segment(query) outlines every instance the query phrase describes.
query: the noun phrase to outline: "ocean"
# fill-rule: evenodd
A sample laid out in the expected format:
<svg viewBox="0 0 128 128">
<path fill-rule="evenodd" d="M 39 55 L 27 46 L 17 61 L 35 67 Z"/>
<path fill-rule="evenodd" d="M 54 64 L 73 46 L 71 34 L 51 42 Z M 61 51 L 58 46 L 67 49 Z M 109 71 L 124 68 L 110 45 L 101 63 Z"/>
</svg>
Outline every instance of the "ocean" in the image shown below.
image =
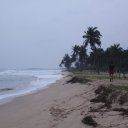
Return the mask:
<svg viewBox="0 0 128 128">
<path fill-rule="evenodd" d="M 55 81 L 60 79 L 62 77 L 61 72 L 60 70 L 52 70 L 34 69 L 29 69 L 25 70 L 0 70 L 0 101 L 12 99 L 12 98 L 17 97 L 23 95 L 24 95 L 38 91 L 38 90 L 47 88 L 50 84 L 55 82 Z"/>
</svg>

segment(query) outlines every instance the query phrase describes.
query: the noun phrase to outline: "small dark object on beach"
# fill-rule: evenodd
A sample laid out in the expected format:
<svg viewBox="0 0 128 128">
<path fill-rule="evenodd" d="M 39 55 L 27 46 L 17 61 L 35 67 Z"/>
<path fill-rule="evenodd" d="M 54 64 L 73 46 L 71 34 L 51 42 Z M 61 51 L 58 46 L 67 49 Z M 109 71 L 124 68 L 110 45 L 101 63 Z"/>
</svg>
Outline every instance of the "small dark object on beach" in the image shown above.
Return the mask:
<svg viewBox="0 0 128 128">
<path fill-rule="evenodd" d="M 96 121 L 90 116 L 87 116 L 82 119 L 82 123 L 87 124 L 85 125 L 89 125 L 95 127 L 98 125 Z"/>
<path fill-rule="evenodd" d="M 66 82 L 69 83 L 85 83 L 90 82 L 90 80 L 83 78 L 76 77 L 72 77 L 69 81 Z"/>
</svg>

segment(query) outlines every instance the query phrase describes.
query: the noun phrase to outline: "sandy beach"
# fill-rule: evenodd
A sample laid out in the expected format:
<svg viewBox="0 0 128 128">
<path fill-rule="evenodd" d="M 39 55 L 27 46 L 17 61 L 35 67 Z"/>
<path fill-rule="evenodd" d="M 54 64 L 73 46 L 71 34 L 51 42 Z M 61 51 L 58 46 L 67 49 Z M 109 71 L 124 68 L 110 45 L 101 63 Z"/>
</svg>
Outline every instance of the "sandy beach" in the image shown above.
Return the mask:
<svg viewBox="0 0 128 128">
<path fill-rule="evenodd" d="M 65 77 L 60 80 L 59 80 L 48 88 L 40 91 L 36 93 L 16 98 L 12 101 L 8 103 L 1 105 L 0 106 L 0 128 L 67 128 L 65 127 L 72 128 L 91 128 L 91 126 L 88 126 L 82 123 L 81 121 L 85 115 L 89 115 L 91 114 L 98 123 L 98 127 L 101 128 L 110 128 L 108 127 L 117 128 L 124 128 L 128 127 L 127 123 L 128 125 L 127 117 L 125 118 L 119 115 L 119 112 L 110 112 L 98 113 L 90 113 L 89 110 L 91 106 L 96 107 L 95 104 L 90 102 L 90 98 L 91 99 L 95 96 L 94 91 L 97 87 L 97 85 L 101 84 L 105 81 L 95 81 L 89 82 L 85 84 L 75 83 L 74 84 L 65 82 L 72 78 L 69 76 L 65 76 Z"/>
</svg>

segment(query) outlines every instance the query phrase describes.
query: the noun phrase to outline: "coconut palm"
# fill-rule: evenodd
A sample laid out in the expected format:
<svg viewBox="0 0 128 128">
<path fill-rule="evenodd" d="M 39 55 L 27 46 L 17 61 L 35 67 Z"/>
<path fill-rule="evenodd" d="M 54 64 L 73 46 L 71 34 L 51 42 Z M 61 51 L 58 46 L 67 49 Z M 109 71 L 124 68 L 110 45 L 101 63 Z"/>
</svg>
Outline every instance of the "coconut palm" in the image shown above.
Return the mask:
<svg viewBox="0 0 128 128">
<path fill-rule="evenodd" d="M 122 70 L 123 74 L 123 77 L 126 78 L 126 76 L 125 75 L 128 70 L 128 48 L 124 50 L 123 49 L 122 62 L 122 66 L 123 70 L 122 68 L 123 72 Z"/>
<path fill-rule="evenodd" d="M 87 56 L 87 50 L 83 47 L 85 46 L 80 46 L 79 49 L 79 61 L 83 63 L 83 61 L 84 63 Z"/>
<path fill-rule="evenodd" d="M 71 66 L 72 63 L 71 58 L 68 54 L 65 54 L 65 55 L 62 60 L 59 66 L 62 67 L 63 64 L 64 66 L 65 67 L 69 70 Z"/>
<path fill-rule="evenodd" d="M 121 45 L 119 44 L 114 44 L 112 45 L 106 49 L 106 54 L 108 58 L 108 62 L 114 61 L 117 66 L 119 66 L 119 64 L 123 50 L 123 48 L 119 46 Z"/>
<path fill-rule="evenodd" d="M 76 45 L 73 47 L 72 48 L 73 52 L 72 50 L 72 56 L 71 54 L 72 59 L 71 59 L 73 63 L 74 63 L 77 68 L 81 69 L 82 70 L 85 65 L 86 56 L 87 56 L 86 50 L 83 45 L 79 46 L 80 45 Z M 78 66 L 76 66 L 76 65 L 77 65 Z"/>
<path fill-rule="evenodd" d="M 83 38 L 85 38 L 85 40 L 83 44 L 85 48 L 89 45 L 90 45 L 90 47 L 92 50 L 93 51 L 96 51 L 98 45 L 99 48 L 101 45 L 101 41 L 100 40 L 102 35 L 101 34 L 97 29 L 97 27 L 88 27 L 87 33 L 86 31 L 84 31 L 85 35 L 83 35 Z M 95 65 L 96 63 L 96 59 L 97 57 L 96 52 L 95 52 L 94 57 L 94 66 L 97 66 Z"/>
<path fill-rule="evenodd" d="M 96 45 L 99 46 L 101 46 L 101 42 L 100 39 L 102 35 L 100 33 L 97 29 L 97 27 L 88 27 L 87 33 L 86 31 L 84 31 L 85 35 L 83 35 L 84 40 L 85 38 L 84 45 L 85 49 L 89 44 L 92 50 L 96 49 Z"/>
<path fill-rule="evenodd" d="M 72 54 L 73 52 L 72 57 L 72 62 L 75 62 L 77 60 L 79 52 L 80 46 L 78 45 L 76 45 L 72 47 Z"/>
<path fill-rule="evenodd" d="M 120 76 L 120 71 L 122 70 L 121 65 L 122 61 L 123 57 L 122 59 L 123 52 L 123 48 L 119 46 L 121 45 L 120 44 L 115 44 L 111 45 L 108 49 L 107 47 L 106 53 L 108 62 L 108 64 L 113 63 L 114 63 L 115 67 L 116 65 L 117 70 L 119 73 L 119 78 Z"/>
<path fill-rule="evenodd" d="M 83 70 L 85 68 L 87 55 L 87 51 L 84 47 L 83 45 L 79 47 L 79 65 L 80 63 L 79 67 L 80 65 L 80 70 Z"/>
</svg>

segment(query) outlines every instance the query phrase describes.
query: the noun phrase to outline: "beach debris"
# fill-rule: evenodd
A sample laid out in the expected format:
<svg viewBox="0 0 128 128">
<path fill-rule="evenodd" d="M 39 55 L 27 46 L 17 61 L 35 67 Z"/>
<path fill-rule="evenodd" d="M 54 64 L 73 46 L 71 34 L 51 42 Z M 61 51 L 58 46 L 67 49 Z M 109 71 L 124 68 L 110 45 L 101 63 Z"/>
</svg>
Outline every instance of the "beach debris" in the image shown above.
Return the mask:
<svg viewBox="0 0 128 128">
<path fill-rule="evenodd" d="M 90 111 L 88 112 L 93 112 L 91 113 L 97 112 L 101 113 L 101 111 L 103 115 L 104 112 L 112 111 L 116 111 L 120 112 L 120 115 L 124 116 L 128 116 L 128 108 L 123 108 L 122 109 L 122 105 L 126 105 L 127 107 L 128 99 L 128 91 L 122 90 L 117 90 L 112 88 L 114 87 L 106 86 L 108 87 L 104 86 L 99 86 L 95 91 L 96 97 L 90 100 L 90 102 L 98 103 L 97 105 L 99 106 L 95 107 L 90 107 Z M 121 107 L 121 108 L 114 108 L 115 104 L 119 104 L 117 105 Z"/>
<path fill-rule="evenodd" d="M 86 83 L 91 81 L 82 77 L 77 77 L 75 76 L 73 77 L 68 81 L 66 82 L 69 83 Z"/>
<path fill-rule="evenodd" d="M 126 91 L 119 90 L 115 90 L 112 88 L 111 87 L 99 86 L 98 89 L 95 90 L 95 94 L 97 95 L 96 97 L 90 100 L 90 102 L 101 103 L 99 102 L 104 103 L 106 104 L 104 105 L 108 108 L 110 108 L 112 103 L 116 102 L 117 103 L 120 105 L 122 105 L 127 102 L 128 102 L 128 92 Z"/>
<path fill-rule="evenodd" d="M 90 116 L 86 116 L 82 119 L 82 123 L 86 124 L 87 125 L 94 126 L 92 127 L 97 127 L 98 124 L 97 123 L 92 117 L 93 116 L 88 115 Z"/>
<path fill-rule="evenodd" d="M 87 125 L 89 125 L 95 127 L 97 127 L 103 125 L 99 123 L 94 120 L 96 117 L 96 119 L 100 117 L 97 116 L 101 115 L 101 118 L 105 118 L 104 114 L 105 115 L 107 114 L 110 116 L 116 116 L 117 115 L 123 116 L 123 119 L 128 117 L 128 93 L 127 86 L 123 85 L 115 85 L 109 86 L 105 85 L 101 85 L 97 87 L 98 88 L 94 91 L 95 93 L 95 97 L 89 101 L 94 103 L 90 104 L 90 109 L 88 109 L 88 114 L 91 114 L 88 116 L 86 115 L 82 120 L 81 122 Z M 118 105 L 118 108 L 115 108 L 115 106 L 117 107 Z M 115 112 L 113 111 L 117 111 Z M 110 113 L 111 113 L 110 115 L 109 114 Z M 114 115 L 112 114 L 114 113 Z M 91 115 L 93 116 L 90 116 Z M 116 115 L 115 114 L 116 113 Z"/>
<path fill-rule="evenodd" d="M 99 88 L 95 90 L 95 93 L 98 94 L 97 97 L 94 98 L 90 100 L 90 102 L 94 102 L 99 103 L 99 102 L 106 103 L 106 104 L 111 103 L 111 100 L 108 100 L 108 97 L 111 92 L 112 92 L 112 89 L 108 88 L 109 87 L 99 86 L 101 87 L 97 87 Z"/>
</svg>

